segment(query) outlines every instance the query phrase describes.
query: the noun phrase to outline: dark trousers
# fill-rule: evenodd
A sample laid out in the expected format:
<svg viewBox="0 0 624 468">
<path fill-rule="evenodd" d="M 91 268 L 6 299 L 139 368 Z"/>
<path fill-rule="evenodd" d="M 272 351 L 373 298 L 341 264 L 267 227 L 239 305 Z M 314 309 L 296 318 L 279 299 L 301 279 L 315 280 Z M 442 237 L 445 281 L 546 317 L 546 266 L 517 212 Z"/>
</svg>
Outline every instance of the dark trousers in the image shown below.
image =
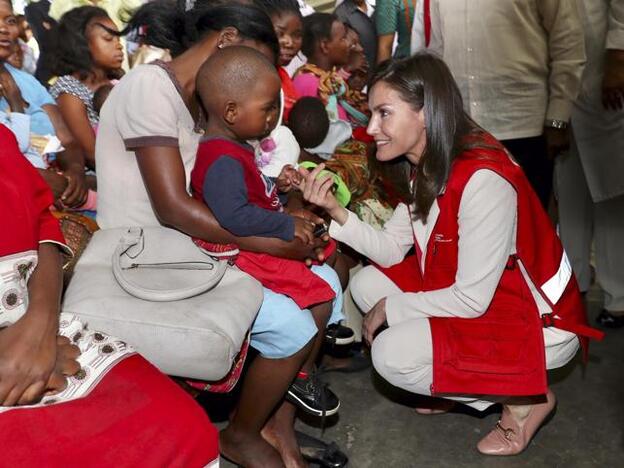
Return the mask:
<svg viewBox="0 0 624 468">
<path fill-rule="evenodd" d="M 545 209 L 548 209 L 549 200 L 552 192 L 554 164 L 548 155 L 546 141 L 543 135 L 535 137 L 501 140 L 501 142 L 513 156 L 523 169 L 529 181 Z"/>
</svg>

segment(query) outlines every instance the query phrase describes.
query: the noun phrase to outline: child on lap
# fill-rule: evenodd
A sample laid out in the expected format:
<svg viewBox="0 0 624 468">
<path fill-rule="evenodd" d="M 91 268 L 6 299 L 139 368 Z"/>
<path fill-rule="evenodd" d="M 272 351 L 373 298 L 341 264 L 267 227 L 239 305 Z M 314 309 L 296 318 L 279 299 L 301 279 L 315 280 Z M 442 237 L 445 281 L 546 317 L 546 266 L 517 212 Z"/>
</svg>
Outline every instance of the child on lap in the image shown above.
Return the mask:
<svg viewBox="0 0 624 468">
<path fill-rule="evenodd" d="M 274 65 L 258 52 L 246 47 L 231 46 L 224 49 L 202 66 L 197 77 L 197 88 L 203 107 L 208 115 L 207 136 L 199 145 L 197 157 L 191 176 L 193 196 L 207 204 L 221 225 L 237 236 L 254 236 L 278 238 L 287 241 L 297 237 L 308 243 L 313 241 L 315 225 L 309 221 L 284 212 L 277 193 L 278 185 L 287 190 L 298 183 L 298 176 L 292 167 L 285 167 L 275 183 L 261 173 L 256 165 L 253 148 L 246 144 L 246 140 L 259 139 L 268 135 L 276 124 L 278 115 L 280 80 Z M 237 251 L 236 246 L 222 246 L 195 239 L 196 243 L 210 254 L 227 258 L 260 281 L 266 288 L 289 297 L 302 309 L 309 308 L 318 329 L 324 329 L 332 312 L 332 303 L 336 295 L 335 290 L 312 269 L 308 269 L 303 262 L 279 258 L 263 253 Z M 302 378 L 311 371 L 323 337 L 320 332 L 319 342 L 304 365 Z M 330 415 L 337 410 L 339 403 L 336 398 L 335 411 L 325 413 Z"/>
</svg>

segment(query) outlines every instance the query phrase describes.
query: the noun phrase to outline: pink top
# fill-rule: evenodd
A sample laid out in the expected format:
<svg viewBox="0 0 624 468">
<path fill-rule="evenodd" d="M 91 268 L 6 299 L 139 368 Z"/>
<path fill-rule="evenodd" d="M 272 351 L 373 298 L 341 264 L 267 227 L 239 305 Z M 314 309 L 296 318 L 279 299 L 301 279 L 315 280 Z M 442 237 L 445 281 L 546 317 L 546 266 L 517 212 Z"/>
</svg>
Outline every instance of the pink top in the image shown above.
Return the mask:
<svg viewBox="0 0 624 468">
<path fill-rule="evenodd" d="M 295 88 L 301 97 L 308 96 L 319 97 L 318 92 L 320 78 L 312 73 L 301 73 L 292 80 Z M 348 117 L 347 113 L 342 106 L 338 103 L 338 114 L 340 119 L 343 120 L 348 121 Z"/>
</svg>

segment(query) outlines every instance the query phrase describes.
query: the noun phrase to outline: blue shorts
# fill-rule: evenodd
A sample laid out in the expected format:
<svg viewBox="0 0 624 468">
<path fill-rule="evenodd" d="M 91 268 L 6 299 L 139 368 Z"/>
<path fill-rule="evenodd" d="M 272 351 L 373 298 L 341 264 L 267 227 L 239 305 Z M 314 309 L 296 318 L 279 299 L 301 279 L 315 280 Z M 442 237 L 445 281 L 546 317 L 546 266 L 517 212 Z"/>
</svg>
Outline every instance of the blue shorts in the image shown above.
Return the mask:
<svg viewBox="0 0 624 468">
<path fill-rule="evenodd" d="M 300 309 L 294 301 L 289 297 L 264 288 L 264 299 L 251 330 L 251 346 L 258 350 L 263 357 L 273 359 L 286 358 L 296 353 L 306 345 L 318 331 L 311 313 L 309 309 Z M 332 304 L 332 312 L 329 319 L 328 324 L 336 323 L 344 318 L 342 310 L 343 304 L 342 288 L 337 274 L 329 265 L 313 265 L 310 270 L 330 285 L 336 294 Z"/>
</svg>

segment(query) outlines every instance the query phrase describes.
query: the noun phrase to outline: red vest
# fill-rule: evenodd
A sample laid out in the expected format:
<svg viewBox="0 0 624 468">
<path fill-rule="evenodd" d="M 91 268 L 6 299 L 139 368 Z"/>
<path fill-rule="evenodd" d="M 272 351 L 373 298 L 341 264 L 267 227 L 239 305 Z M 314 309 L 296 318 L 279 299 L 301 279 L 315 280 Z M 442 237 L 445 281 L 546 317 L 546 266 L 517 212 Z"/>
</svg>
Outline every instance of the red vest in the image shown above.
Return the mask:
<svg viewBox="0 0 624 468">
<path fill-rule="evenodd" d="M 221 245 L 194 238 L 195 243 L 212 254 L 227 253 L 224 258 L 235 257 L 236 265 L 259 281 L 267 288 L 277 293 L 287 295 L 302 309 L 335 299 L 335 293 L 329 284 L 315 274 L 301 261 L 275 257 L 269 254 L 243 251 L 238 252 L 238 247 L 233 244 Z M 233 158 L 242 165 L 249 203 L 268 210 L 283 211 L 277 192 L 277 186 L 262 174 L 255 163 L 253 150 L 233 141 L 222 138 L 216 139 L 199 144 L 196 162 L 191 175 L 191 185 L 194 199 L 203 200 L 203 185 L 206 173 L 212 164 L 223 155 Z M 324 253 L 327 258 L 334 253 L 336 246 L 332 240 L 327 246 Z"/>
<path fill-rule="evenodd" d="M 552 326 L 576 333 L 586 350 L 587 337 L 601 339 L 602 333 L 587 326 L 586 312 L 568 259 L 548 217 L 520 167 L 512 161 L 502 146 L 490 136 L 487 140 L 488 149 L 481 148 L 464 152 L 453 163 L 444 193 L 437 198 L 440 213 L 428 243 L 423 276 L 415 255 L 389 275 L 404 291 L 427 291 L 450 287 L 455 281 L 458 253 L 458 214 L 462 193 L 471 176 L 480 169 L 492 170 L 507 180 L 517 192 L 517 254 L 510 257 L 488 309 L 479 318 L 430 318 L 433 346 L 433 375 L 432 394 L 534 395 L 547 393 L 547 380 L 542 327 Z M 519 260 L 539 292 L 552 308 L 552 313 L 540 317 L 536 304 L 518 265 Z"/>
<path fill-rule="evenodd" d="M 195 166 L 191 174 L 191 181 L 193 196 L 199 200 L 203 200 L 203 183 L 206 172 L 217 159 L 224 155 L 233 158 L 242 165 L 249 203 L 268 210 L 277 211 L 283 211 L 275 184 L 262 175 L 255 162 L 253 150 L 239 143 L 230 140 L 218 138 L 218 143 L 208 144 L 199 144 Z"/>
</svg>

